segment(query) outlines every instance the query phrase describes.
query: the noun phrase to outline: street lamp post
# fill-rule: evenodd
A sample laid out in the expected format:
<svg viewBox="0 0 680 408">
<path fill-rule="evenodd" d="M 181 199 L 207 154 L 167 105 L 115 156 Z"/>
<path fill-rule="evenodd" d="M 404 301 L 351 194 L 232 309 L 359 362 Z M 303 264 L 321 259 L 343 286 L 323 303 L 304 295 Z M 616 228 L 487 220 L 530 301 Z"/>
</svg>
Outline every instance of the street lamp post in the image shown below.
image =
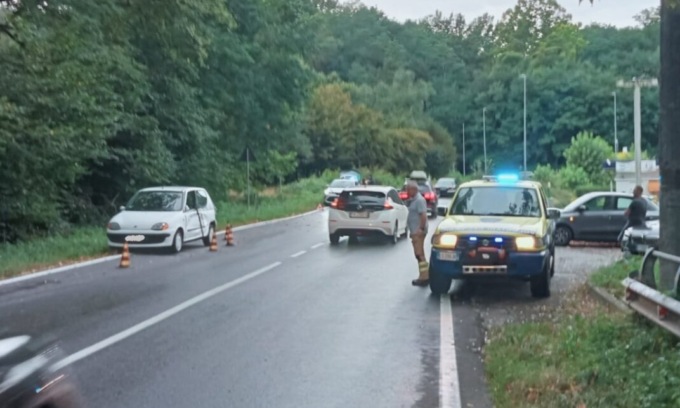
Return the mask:
<svg viewBox="0 0 680 408">
<path fill-rule="evenodd" d="M 618 143 L 617 128 L 617 95 L 616 91 L 612 92 L 612 93 L 614 100 L 614 147 L 615 153 L 618 153 L 619 149 Z"/>
<path fill-rule="evenodd" d="M 636 185 L 642 185 L 641 172 L 641 103 L 640 99 L 641 87 L 654 87 L 658 86 L 658 80 L 654 78 L 650 79 L 633 78 L 632 81 L 618 81 L 616 86 L 627 88 L 634 87 L 634 142 Z"/>
<path fill-rule="evenodd" d="M 466 155 L 465 136 L 465 123 L 463 123 L 462 128 L 462 138 L 463 158 L 463 176 L 467 175 L 466 174 Z"/>
<path fill-rule="evenodd" d="M 486 107 L 484 107 L 483 110 L 483 141 L 484 161 L 484 169 L 485 175 L 487 172 L 487 159 L 486 138 L 486 134 L 485 119 Z"/>
<path fill-rule="evenodd" d="M 523 161 L 524 171 L 526 172 L 528 171 L 527 164 L 527 87 L 527 75 L 523 75 L 524 83 L 524 119 L 523 117 L 524 127 L 523 131 L 524 135 L 523 146 L 524 154 Z"/>
</svg>

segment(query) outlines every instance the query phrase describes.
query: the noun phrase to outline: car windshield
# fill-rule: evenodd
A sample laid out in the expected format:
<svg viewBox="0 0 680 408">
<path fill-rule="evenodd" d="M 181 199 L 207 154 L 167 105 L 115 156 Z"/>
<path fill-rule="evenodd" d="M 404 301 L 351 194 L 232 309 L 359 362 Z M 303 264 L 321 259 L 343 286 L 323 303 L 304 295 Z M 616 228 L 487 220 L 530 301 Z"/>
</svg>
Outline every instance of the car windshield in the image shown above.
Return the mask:
<svg viewBox="0 0 680 408">
<path fill-rule="evenodd" d="M 349 187 L 355 186 L 355 182 L 353 180 L 343 179 L 335 179 L 330 185 L 330 187 L 334 188 L 338 188 Z"/>
<path fill-rule="evenodd" d="M 441 179 L 437 181 L 436 186 L 451 186 L 455 185 L 455 180 L 453 179 Z"/>
<path fill-rule="evenodd" d="M 467 187 L 461 189 L 452 205 L 451 215 L 502 216 L 541 217 L 541 212 L 538 195 L 535 189 L 518 187 Z"/>
<path fill-rule="evenodd" d="M 175 191 L 140 191 L 131 199 L 126 207 L 126 211 L 181 211 L 182 207 L 182 193 Z"/>
</svg>

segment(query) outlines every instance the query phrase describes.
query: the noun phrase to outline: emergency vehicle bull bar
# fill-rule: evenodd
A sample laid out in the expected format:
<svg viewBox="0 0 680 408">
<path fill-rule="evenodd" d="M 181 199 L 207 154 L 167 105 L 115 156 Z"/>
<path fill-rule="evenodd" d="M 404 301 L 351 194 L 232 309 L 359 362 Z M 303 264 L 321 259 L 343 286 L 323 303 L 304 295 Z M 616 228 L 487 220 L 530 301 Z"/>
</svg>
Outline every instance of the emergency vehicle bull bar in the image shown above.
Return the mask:
<svg viewBox="0 0 680 408">
<path fill-rule="evenodd" d="M 680 338 L 680 301 L 675 299 L 680 297 L 680 257 L 649 248 L 645 254 L 639 271 L 632 272 L 628 278 L 624 279 L 622 283 L 626 288 L 625 300 L 628 305 L 639 314 Z M 659 259 L 671 262 L 679 266 L 675 276 L 673 294 L 669 296 L 658 291 L 655 274 L 655 267 Z"/>
</svg>

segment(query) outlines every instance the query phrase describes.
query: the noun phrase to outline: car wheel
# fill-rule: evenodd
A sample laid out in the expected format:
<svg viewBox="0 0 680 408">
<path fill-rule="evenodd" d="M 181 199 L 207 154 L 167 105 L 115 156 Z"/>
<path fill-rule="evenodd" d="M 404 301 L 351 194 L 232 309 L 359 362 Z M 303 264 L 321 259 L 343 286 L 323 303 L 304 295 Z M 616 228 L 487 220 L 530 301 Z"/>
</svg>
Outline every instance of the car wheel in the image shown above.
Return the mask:
<svg viewBox="0 0 680 408">
<path fill-rule="evenodd" d="M 432 293 L 436 295 L 443 295 L 448 293 L 451 287 L 452 282 L 452 278 L 446 276 L 442 274 L 435 272 L 430 266 L 429 273 L 429 285 Z"/>
<path fill-rule="evenodd" d="M 329 234 L 329 238 L 330 242 L 332 245 L 336 245 L 339 243 L 340 237 L 338 234 L 332 233 L 334 234 Z"/>
<path fill-rule="evenodd" d="M 557 246 L 567 246 L 573 238 L 573 231 L 569 227 L 562 225 L 557 227 L 554 233 L 554 241 Z"/>
<path fill-rule="evenodd" d="M 210 223 L 207 236 L 204 236 L 203 238 L 203 242 L 204 246 L 208 247 L 210 245 L 214 231 L 214 226 L 211 224 Z"/>
<path fill-rule="evenodd" d="M 551 293 L 550 284 L 551 286 L 551 269 L 554 264 L 554 258 L 551 254 L 549 261 L 549 264 L 545 266 L 543 271 L 540 275 L 536 277 L 531 279 L 530 284 L 531 293 L 533 297 L 538 298 L 545 298 L 550 297 Z"/>
<path fill-rule="evenodd" d="M 170 248 L 171 252 L 174 253 L 180 253 L 183 247 L 183 234 L 181 230 L 178 230 L 175 234 L 173 238 L 173 242 L 171 247 Z"/>
<path fill-rule="evenodd" d="M 393 232 L 391 239 L 391 243 L 395 246 L 398 242 L 400 237 L 399 230 L 399 226 L 398 222 L 396 222 L 394 227 Z"/>
</svg>

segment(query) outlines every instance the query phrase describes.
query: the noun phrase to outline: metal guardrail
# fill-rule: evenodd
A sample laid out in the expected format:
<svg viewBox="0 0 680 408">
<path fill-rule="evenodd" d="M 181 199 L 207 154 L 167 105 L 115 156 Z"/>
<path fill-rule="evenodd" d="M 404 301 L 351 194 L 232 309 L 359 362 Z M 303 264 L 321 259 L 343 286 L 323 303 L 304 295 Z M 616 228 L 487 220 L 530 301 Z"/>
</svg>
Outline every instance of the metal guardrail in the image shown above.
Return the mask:
<svg viewBox="0 0 680 408">
<path fill-rule="evenodd" d="M 625 302 L 633 309 L 644 317 L 677 336 L 680 337 L 680 302 L 674 298 L 666 295 L 657 290 L 656 280 L 654 270 L 659 258 L 671 262 L 679 266 L 676 272 L 674 290 L 676 296 L 680 295 L 680 257 L 665 253 L 651 248 L 645 253 L 640 270 L 632 273 L 628 278 L 624 279 L 622 283 L 626 288 Z"/>
</svg>

